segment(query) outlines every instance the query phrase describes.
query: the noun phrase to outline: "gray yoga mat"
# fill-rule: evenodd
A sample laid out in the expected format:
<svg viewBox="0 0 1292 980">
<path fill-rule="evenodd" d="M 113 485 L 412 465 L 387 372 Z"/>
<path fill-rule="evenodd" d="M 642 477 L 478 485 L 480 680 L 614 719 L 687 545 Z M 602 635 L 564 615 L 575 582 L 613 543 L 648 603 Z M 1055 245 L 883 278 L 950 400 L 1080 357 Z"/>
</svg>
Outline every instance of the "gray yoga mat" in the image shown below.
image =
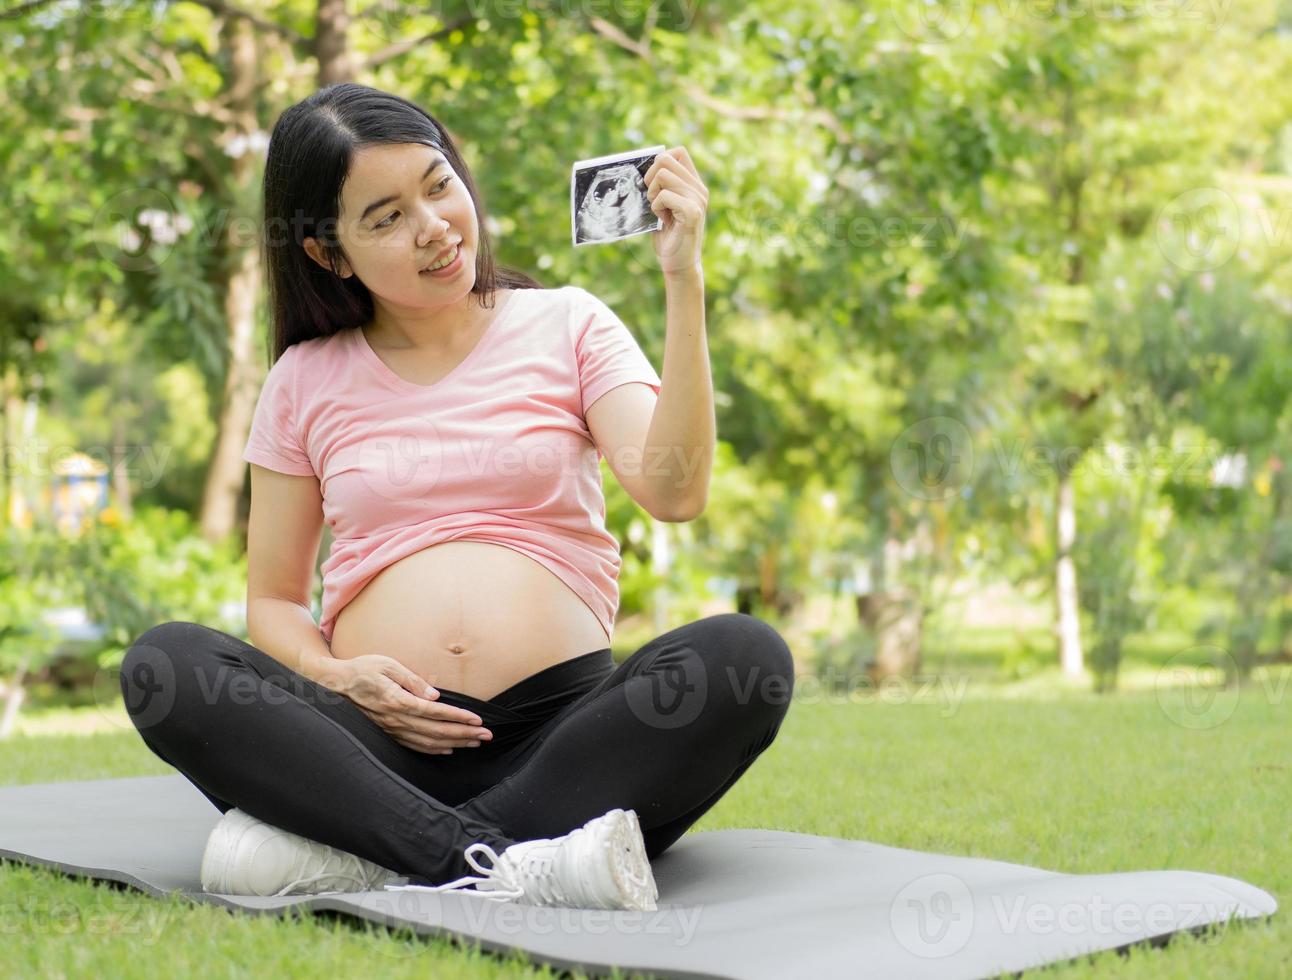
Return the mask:
<svg viewBox="0 0 1292 980">
<path fill-rule="evenodd" d="M 660 893 L 657 912 L 554 909 L 495 902 L 467 894 L 384 891 L 309 897 L 263 898 L 206 894 L 199 885 L 200 856 L 220 813 L 181 775 L 0 787 L 0 857 L 58 868 L 67 873 L 122 882 L 156 895 L 178 890 L 199 901 L 257 914 L 331 910 L 479 945 L 505 954 L 519 948 L 533 961 L 604 976 L 611 966 L 663 976 L 695 978 L 882 977 L 977 978 L 1021 970 L 1236 918 L 1269 917 L 1278 907 L 1271 895 L 1240 880 L 1197 871 L 1169 870 L 1073 875 L 992 860 L 927 853 L 859 841 L 780 831 L 743 829 L 688 833 L 652 864 Z"/>
</svg>

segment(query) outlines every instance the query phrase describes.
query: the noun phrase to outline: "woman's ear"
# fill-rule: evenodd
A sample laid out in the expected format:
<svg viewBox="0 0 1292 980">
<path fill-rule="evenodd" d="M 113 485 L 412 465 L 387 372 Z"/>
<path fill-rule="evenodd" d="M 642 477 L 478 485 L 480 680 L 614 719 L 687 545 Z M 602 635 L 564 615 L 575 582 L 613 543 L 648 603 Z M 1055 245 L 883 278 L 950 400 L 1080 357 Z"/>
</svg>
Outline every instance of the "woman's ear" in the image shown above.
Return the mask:
<svg viewBox="0 0 1292 980">
<path fill-rule="evenodd" d="M 316 238 L 310 236 L 303 239 L 302 244 L 309 257 L 326 270 L 332 272 L 331 267 L 324 256 L 321 247 Z M 339 262 L 341 268 L 340 278 L 349 278 L 353 273 L 345 259 L 341 258 Z"/>
</svg>

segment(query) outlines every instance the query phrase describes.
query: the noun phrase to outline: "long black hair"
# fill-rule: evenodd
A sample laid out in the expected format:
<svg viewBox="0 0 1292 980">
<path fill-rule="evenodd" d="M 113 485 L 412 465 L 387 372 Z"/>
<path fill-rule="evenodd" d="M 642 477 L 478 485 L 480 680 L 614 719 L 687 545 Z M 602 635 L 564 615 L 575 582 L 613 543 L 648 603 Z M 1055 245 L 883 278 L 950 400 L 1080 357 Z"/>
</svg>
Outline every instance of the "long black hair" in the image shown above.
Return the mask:
<svg viewBox="0 0 1292 980">
<path fill-rule="evenodd" d="M 490 306 L 498 288 L 546 288 L 525 273 L 494 266 L 480 196 L 451 136 L 435 118 L 411 101 L 381 90 L 349 82 L 329 85 L 284 111 L 276 122 L 269 143 L 263 183 L 264 206 L 262 256 L 267 272 L 271 315 L 267 348 L 271 365 L 293 344 L 367 324 L 375 313 L 371 293 L 357 276 L 339 277 L 339 260 L 345 257 L 336 230 L 340 209 L 340 191 L 357 150 L 375 144 L 421 143 L 441 150 L 471 195 L 479 229 L 475 283 L 472 289 Z M 303 238 L 315 236 L 333 271 L 325 270 L 304 251 Z"/>
</svg>

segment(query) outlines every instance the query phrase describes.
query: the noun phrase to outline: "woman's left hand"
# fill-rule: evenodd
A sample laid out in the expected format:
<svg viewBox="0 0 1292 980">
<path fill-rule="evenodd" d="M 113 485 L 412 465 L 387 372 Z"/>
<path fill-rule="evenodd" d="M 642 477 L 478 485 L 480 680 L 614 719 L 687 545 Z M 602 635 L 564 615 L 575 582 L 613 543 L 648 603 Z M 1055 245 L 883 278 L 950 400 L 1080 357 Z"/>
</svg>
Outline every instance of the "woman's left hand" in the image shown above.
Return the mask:
<svg viewBox="0 0 1292 980">
<path fill-rule="evenodd" d="M 708 192 L 685 148 L 680 146 L 659 153 L 643 177 L 652 211 L 663 220 L 663 228 L 652 233 L 653 244 L 663 272 L 667 275 L 700 267 L 702 238 L 708 201 Z"/>
</svg>

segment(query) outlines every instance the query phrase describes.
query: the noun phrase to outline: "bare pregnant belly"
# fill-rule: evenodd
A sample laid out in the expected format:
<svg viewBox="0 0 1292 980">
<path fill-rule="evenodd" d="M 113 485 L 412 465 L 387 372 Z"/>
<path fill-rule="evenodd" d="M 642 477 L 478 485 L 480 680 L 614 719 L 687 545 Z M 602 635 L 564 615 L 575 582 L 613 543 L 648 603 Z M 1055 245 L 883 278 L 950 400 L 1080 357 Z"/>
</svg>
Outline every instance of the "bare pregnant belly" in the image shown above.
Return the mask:
<svg viewBox="0 0 1292 980">
<path fill-rule="evenodd" d="M 400 661 L 432 685 L 487 700 L 544 668 L 611 645 L 593 610 L 554 574 L 528 556 L 499 545 L 469 541 L 449 541 L 424 549 L 383 569 L 341 612 L 334 626 L 330 651 L 343 660 L 367 654 L 384 654 Z"/>
</svg>

